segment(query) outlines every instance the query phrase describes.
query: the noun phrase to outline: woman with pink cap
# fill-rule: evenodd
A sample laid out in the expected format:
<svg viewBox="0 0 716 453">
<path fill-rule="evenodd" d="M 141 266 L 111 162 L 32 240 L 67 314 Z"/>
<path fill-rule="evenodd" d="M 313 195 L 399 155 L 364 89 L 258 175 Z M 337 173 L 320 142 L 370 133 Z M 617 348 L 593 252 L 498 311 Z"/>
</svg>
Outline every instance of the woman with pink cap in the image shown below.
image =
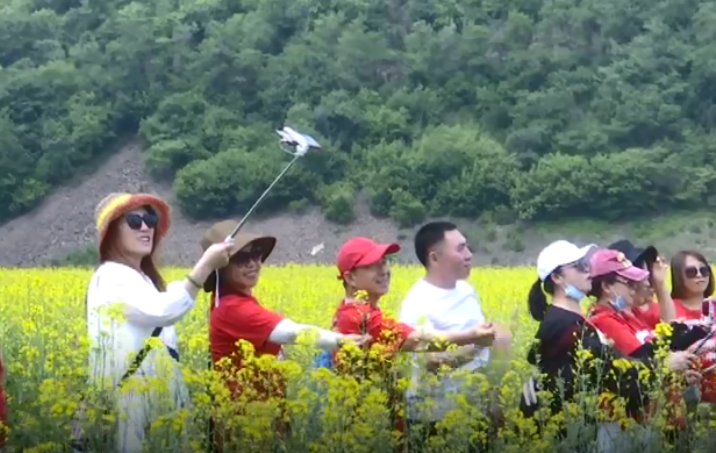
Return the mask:
<svg viewBox="0 0 716 453">
<path fill-rule="evenodd" d="M 588 318 L 591 323 L 613 342 L 613 346 L 623 354 L 634 357 L 653 357 L 656 348 L 653 332 L 633 311 L 640 284 L 649 279 L 649 271 L 635 266 L 618 250 L 601 249 L 593 254 L 590 261 L 592 288 L 588 295 L 595 297 L 597 301 L 590 307 Z M 671 322 L 674 332 L 671 338 L 671 350 L 680 352 L 674 352 L 666 359 L 671 368 L 684 370 L 688 377 L 698 378 L 698 373 L 686 367 L 696 361 L 696 356 L 684 350 L 708 334 L 708 330 L 698 328 L 690 329 L 684 324 Z M 653 272 L 665 274 L 665 267 L 655 263 Z"/>
</svg>

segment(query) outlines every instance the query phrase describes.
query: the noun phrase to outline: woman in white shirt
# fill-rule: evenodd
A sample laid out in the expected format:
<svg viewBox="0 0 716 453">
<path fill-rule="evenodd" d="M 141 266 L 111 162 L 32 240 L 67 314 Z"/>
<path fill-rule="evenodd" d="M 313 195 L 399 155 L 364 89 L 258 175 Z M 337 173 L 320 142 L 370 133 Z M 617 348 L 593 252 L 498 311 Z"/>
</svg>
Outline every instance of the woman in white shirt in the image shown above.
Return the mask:
<svg viewBox="0 0 716 453">
<path fill-rule="evenodd" d="M 118 427 L 116 452 L 141 452 L 146 428 L 158 415 L 170 413 L 184 406 L 188 401 L 187 392 L 178 366 L 177 339 L 174 325 L 193 308 L 200 286 L 213 271 L 226 265 L 233 242 L 215 244 L 208 248 L 185 279 L 166 285 L 154 263 L 154 252 L 170 227 L 170 208 L 161 198 L 146 194 L 112 193 L 100 202 L 95 212 L 100 262 L 90 281 L 87 297 L 88 330 L 91 344 L 90 359 L 90 383 L 94 391 L 109 392 L 117 405 Z M 163 346 L 150 347 L 145 341 L 156 335 Z"/>
</svg>

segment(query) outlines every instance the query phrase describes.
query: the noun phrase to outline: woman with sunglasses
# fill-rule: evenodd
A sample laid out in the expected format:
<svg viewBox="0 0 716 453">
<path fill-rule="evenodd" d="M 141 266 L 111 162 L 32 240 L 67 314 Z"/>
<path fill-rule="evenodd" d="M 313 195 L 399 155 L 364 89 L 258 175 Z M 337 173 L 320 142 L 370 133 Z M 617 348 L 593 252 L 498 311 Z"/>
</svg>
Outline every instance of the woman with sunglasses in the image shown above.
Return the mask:
<svg viewBox="0 0 716 453">
<path fill-rule="evenodd" d="M 694 326 L 702 325 L 714 329 L 714 317 L 716 313 L 712 313 L 712 304 L 710 300 L 714 292 L 714 281 L 710 264 L 701 253 L 691 250 L 677 252 L 671 259 L 671 277 L 672 289 L 671 294 L 674 301 L 677 320 L 686 324 Z M 712 404 L 716 404 L 716 369 L 712 368 L 716 363 L 716 335 L 712 335 L 709 339 L 699 346 L 698 352 L 700 359 L 697 367 L 702 373 L 702 382 L 700 387 L 701 401 Z"/>
<path fill-rule="evenodd" d="M 558 240 L 541 251 L 537 261 L 538 279 L 531 288 L 528 299 L 530 313 L 535 320 L 540 322 L 535 338 L 538 342 L 529 349 L 528 361 L 537 367 L 540 374 L 547 375 L 541 387 L 552 394 L 550 409 L 553 415 L 561 412 L 565 402 L 573 401 L 576 392 L 588 390 L 584 385 L 614 394 L 625 399 L 627 416 L 638 419 L 642 417 L 646 401 L 640 387 L 639 371 L 641 367 L 633 366 L 626 370 L 621 370 L 614 366 L 613 358 L 624 358 L 609 343 L 606 337 L 583 316 L 580 302 L 592 288 L 589 257 L 596 246 L 592 245 L 580 248 L 564 240 Z M 536 381 L 533 377 L 524 386 L 520 406 L 522 413 L 529 418 L 541 407 L 538 398 Z M 587 351 L 584 365 L 588 370 L 586 383 L 583 379 L 576 380 L 575 371 L 580 343 L 583 350 Z M 607 425 L 600 425 L 598 432 L 599 451 L 612 451 L 608 439 Z M 649 369 L 653 366 L 649 361 L 628 359 L 634 363 L 640 362 Z M 546 295 L 550 295 L 552 300 L 548 303 Z M 559 434 L 566 435 L 566 428 Z"/>
<path fill-rule="evenodd" d="M 100 263 L 90 280 L 87 297 L 88 332 L 91 344 L 90 355 L 90 379 L 100 392 L 113 391 L 122 386 L 125 391 L 114 395 L 119 412 L 118 421 L 117 452 L 141 452 L 146 428 L 158 413 L 150 413 L 148 407 L 158 407 L 157 397 L 135 387 L 148 377 L 158 378 L 170 383 L 171 401 L 179 401 L 166 410 L 178 410 L 187 394 L 176 363 L 179 359 L 175 324 L 193 308 L 200 285 L 212 272 L 228 262 L 231 243 L 218 244 L 207 249 L 185 279 L 166 285 L 156 266 L 154 255 L 158 246 L 170 228 L 170 208 L 161 198 L 147 194 L 113 193 L 104 198 L 98 205 L 95 213 Z M 158 337 L 164 348 L 148 348 L 146 341 L 151 337 Z"/>
<path fill-rule="evenodd" d="M 267 355 L 283 358 L 283 345 L 294 344 L 300 332 L 314 330 L 318 335 L 316 343 L 322 349 L 333 350 L 346 343 L 362 344 L 370 338 L 363 335 L 343 334 L 296 322 L 261 305 L 254 291 L 259 282 L 262 266 L 275 247 L 276 241 L 275 237 L 238 233 L 234 240 L 229 263 L 204 280 L 204 290 L 211 294 L 211 304 L 209 333 L 212 361 L 225 375 L 233 399 L 264 400 L 271 397 L 282 399 L 285 395 L 286 379 L 279 369 L 262 369 L 251 360 L 247 360 L 237 343 L 242 340 L 251 344 L 255 358 Z M 237 221 L 227 220 L 215 224 L 207 231 L 201 241 L 202 248 L 209 249 L 214 244 L 220 243 L 237 227 Z M 226 444 L 231 433 L 216 431 L 217 448 L 227 447 L 230 451 L 232 446 Z M 219 362 L 227 358 L 231 365 L 227 371 Z M 235 378 L 241 370 L 241 384 Z M 243 385 L 253 387 L 246 392 Z"/>
</svg>

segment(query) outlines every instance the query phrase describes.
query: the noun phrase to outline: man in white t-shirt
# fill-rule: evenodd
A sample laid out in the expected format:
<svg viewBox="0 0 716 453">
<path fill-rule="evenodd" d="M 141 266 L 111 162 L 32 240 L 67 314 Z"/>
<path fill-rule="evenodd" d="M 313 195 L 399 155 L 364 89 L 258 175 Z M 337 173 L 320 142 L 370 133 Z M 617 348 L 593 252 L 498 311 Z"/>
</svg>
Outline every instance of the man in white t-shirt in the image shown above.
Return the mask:
<svg viewBox="0 0 716 453">
<path fill-rule="evenodd" d="M 479 298 L 475 290 L 467 281 L 472 265 L 472 255 L 467 241 L 455 225 L 449 222 L 431 222 L 421 227 L 415 237 L 415 252 L 420 262 L 426 269 L 426 275 L 415 283 L 403 300 L 400 312 L 400 321 L 412 326 L 450 331 L 461 330 L 479 324 L 487 323 L 479 302 Z M 420 354 L 422 361 L 415 354 L 411 384 L 407 393 L 409 422 L 427 425 L 433 430 L 436 422 L 442 419 L 454 406 L 451 397 L 458 394 L 467 396 L 464 384 L 459 377 L 447 376 L 436 386 L 426 386 L 425 379 L 420 376 L 445 364 L 454 369 L 474 371 L 487 365 L 490 360 L 490 345 L 480 346 L 462 346 L 454 352 Z M 495 326 L 496 333 L 495 341 L 503 344 L 511 342 L 509 331 Z M 420 402 L 428 398 L 433 404 L 431 411 L 420 408 Z"/>
</svg>

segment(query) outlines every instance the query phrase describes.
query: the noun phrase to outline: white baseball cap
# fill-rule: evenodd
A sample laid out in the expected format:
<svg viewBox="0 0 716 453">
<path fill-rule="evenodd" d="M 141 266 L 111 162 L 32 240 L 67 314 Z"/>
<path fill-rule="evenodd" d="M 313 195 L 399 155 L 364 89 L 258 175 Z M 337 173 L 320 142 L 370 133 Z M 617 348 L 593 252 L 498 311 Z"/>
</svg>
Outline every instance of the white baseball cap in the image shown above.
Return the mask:
<svg viewBox="0 0 716 453">
<path fill-rule="evenodd" d="M 580 248 L 574 244 L 565 240 L 558 240 L 553 242 L 543 249 L 540 253 L 537 260 L 537 267 L 538 275 L 541 281 L 545 281 L 558 267 L 579 261 L 587 256 L 590 251 L 597 248 L 596 244 L 591 244 Z"/>
</svg>

